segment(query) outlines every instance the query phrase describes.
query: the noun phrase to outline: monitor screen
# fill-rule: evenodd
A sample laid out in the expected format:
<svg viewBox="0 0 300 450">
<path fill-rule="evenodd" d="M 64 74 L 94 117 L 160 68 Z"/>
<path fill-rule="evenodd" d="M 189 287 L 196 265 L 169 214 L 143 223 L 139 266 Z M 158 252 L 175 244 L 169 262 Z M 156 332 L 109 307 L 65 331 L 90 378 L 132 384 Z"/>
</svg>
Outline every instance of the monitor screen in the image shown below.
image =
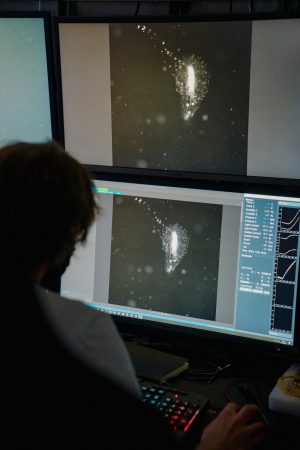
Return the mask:
<svg viewBox="0 0 300 450">
<path fill-rule="evenodd" d="M 10 17 L 0 14 L 0 142 L 0 147 L 15 141 L 38 142 L 52 139 L 53 133 L 51 115 L 52 114 L 49 87 L 49 72 L 46 43 L 46 26 L 44 17 Z"/>
<path fill-rule="evenodd" d="M 298 86 L 300 77 L 300 18 L 264 20 L 166 22 L 160 19 L 156 22 L 127 22 L 118 20 L 76 19 L 60 19 L 58 26 L 61 72 L 65 146 L 73 155 L 86 164 L 152 169 L 172 170 L 300 179 L 300 129 L 299 125 L 300 97 Z"/>
<path fill-rule="evenodd" d="M 66 297 L 79 299 L 101 310 L 123 317 L 151 321 L 162 326 L 176 325 L 184 331 L 197 330 L 239 338 L 246 338 L 293 347 L 295 334 L 295 321 L 300 250 L 299 230 L 300 210 L 300 198 L 256 193 L 239 192 L 114 181 L 95 180 L 95 191 L 101 210 L 96 222 L 90 232 L 87 244 L 83 247 L 78 248 L 61 282 L 61 294 Z"/>
</svg>

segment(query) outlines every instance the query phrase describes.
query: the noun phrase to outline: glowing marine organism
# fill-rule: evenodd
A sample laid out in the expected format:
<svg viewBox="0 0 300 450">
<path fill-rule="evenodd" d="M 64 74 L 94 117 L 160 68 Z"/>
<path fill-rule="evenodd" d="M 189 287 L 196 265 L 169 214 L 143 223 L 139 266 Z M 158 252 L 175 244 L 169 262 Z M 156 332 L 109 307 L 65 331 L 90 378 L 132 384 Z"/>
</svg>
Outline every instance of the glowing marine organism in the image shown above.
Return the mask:
<svg viewBox="0 0 300 450">
<path fill-rule="evenodd" d="M 135 197 L 134 200 L 146 209 L 147 215 L 152 214 L 152 219 L 155 223 L 152 233 L 156 234 L 157 231 L 162 241 L 162 249 L 165 254 L 165 271 L 169 273 L 173 272 L 180 263 L 188 251 L 189 241 L 189 237 L 185 228 L 177 223 L 174 224 L 166 225 L 162 219 L 158 217 L 156 212 L 152 211 L 147 201 L 139 197 Z"/>
<path fill-rule="evenodd" d="M 207 66 L 203 59 L 194 55 L 187 58 L 183 58 L 180 62 L 176 62 L 175 67 L 175 72 L 174 74 L 176 86 L 176 91 L 180 94 L 182 108 L 182 112 L 184 120 L 188 120 L 193 116 L 200 106 L 200 102 L 204 99 L 208 91 L 209 81 L 209 74 L 207 70 Z"/>
<path fill-rule="evenodd" d="M 186 254 L 188 249 L 189 242 L 189 238 L 187 233 L 185 229 L 180 225 L 178 223 L 166 226 L 163 231 L 161 236 L 162 244 L 162 248 L 165 254 L 165 269 L 167 273 L 173 272 L 178 265 Z"/>
<path fill-rule="evenodd" d="M 176 231 L 172 231 L 171 236 L 171 242 L 170 244 L 171 254 L 175 256 L 173 257 L 177 257 L 178 251 L 178 236 Z"/>
<path fill-rule="evenodd" d="M 195 71 L 193 66 L 192 65 L 188 65 L 187 68 L 187 86 L 188 94 L 190 97 L 194 97 L 195 93 L 196 80 L 195 75 Z"/>
<path fill-rule="evenodd" d="M 161 49 L 160 52 L 164 59 L 166 56 L 170 61 L 169 67 L 171 70 L 172 75 L 175 79 L 176 89 L 180 96 L 182 111 L 182 117 L 186 121 L 193 117 L 199 107 L 202 100 L 204 99 L 208 92 L 210 76 L 207 67 L 207 65 L 202 57 L 194 55 L 186 57 L 181 56 L 180 53 L 175 54 L 167 48 L 165 40 L 159 42 L 155 33 L 145 25 L 137 25 L 137 30 L 140 31 L 146 35 L 152 40 L 154 48 L 155 48 L 159 45 Z M 163 71 L 167 71 L 167 67 L 163 65 Z M 181 51 L 181 49 L 177 49 L 177 53 Z"/>
</svg>

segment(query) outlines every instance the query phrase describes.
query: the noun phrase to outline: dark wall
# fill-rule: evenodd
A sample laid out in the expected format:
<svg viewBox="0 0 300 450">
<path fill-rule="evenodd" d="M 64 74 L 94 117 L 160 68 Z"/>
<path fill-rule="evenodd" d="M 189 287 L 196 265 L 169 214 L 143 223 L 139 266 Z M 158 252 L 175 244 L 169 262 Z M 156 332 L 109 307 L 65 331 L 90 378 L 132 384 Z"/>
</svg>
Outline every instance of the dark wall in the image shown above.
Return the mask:
<svg viewBox="0 0 300 450">
<path fill-rule="evenodd" d="M 54 16 L 59 15 L 70 16 L 171 16 L 220 15 L 249 14 L 266 13 L 272 14 L 277 13 L 300 12 L 300 0 L 195 0 L 191 1 L 187 0 L 179 1 L 175 0 L 167 1 L 156 0 L 148 1 L 138 1 L 116 0 L 101 1 L 93 0 L 33 0 L 29 1 L 25 0 L 0 1 L 0 11 L 48 11 Z"/>
</svg>

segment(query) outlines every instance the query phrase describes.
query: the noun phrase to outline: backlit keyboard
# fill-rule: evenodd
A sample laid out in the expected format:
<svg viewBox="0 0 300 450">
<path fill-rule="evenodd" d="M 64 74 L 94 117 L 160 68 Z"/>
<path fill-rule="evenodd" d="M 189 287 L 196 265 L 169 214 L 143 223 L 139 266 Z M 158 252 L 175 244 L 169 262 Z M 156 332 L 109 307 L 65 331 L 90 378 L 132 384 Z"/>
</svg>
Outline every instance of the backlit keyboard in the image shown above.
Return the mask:
<svg viewBox="0 0 300 450">
<path fill-rule="evenodd" d="M 188 432 L 197 425 L 197 429 L 199 429 L 199 421 L 204 422 L 205 412 L 208 406 L 208 400 L 202 395 L 194 393 L 187 393 L 163 386 L 160 386 L 151 382 L 143 381 L 141 384 L 143 401 L 151 406 L 155 407 L 162 416 L 179 436 L 185 435 Z"/>
</svg>

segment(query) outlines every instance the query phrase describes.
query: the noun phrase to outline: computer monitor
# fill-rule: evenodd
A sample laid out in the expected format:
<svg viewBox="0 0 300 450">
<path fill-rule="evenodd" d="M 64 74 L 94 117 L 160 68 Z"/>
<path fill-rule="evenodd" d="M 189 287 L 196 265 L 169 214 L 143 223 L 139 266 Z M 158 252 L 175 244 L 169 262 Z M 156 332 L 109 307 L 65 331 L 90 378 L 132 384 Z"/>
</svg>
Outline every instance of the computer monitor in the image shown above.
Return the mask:
<svg viewBox="0 0 300 450">
<path fill-rule="evenodd" d="M 53 81 L 52 40 L 50 36 L 50 27 L 48 15 L 44 13 L 0 13 L 0 143 L 0 147 L 16 141 L 39 142 L 49 140 L 53 137 L 57 139 L 57 133 L 55 121 Z"/>
<path fill-rule="evenodd" d="M 65 145 L 66 149 L 85 164 L 164 170 L 172 170 L 268 177 L 300 178 L 299 126 L 300 100 L 298 85 L 300 77 L 300 18 L 282 18 L 262 20 L 239 17 L 233 20 L 214 18 L 192 18 L 188 20 L 172 18 L 101 18 L 61 18 L 58 23 L 57 35 L 60 57 Z"/>
<path fill-rule="evenodd" d="M 300 248 L 299 228 L 300 212 L 300 194 L 282 194 L 266 193 L 266 187 L 252 189 L 241 184 L 232 185 L 232 189 L 223 188 L 217 183 L 214 188 L 207 189 L 175 184 L 162 178 L 146 182 L 131 176 L 131 181 L 123 181 L 111 175 L 107 178 L 99 176 L 95 183 L 95 194 L 102 210 L 90 232 L 86 246 L 78 248 L 61 282 L 61 294 L 66 297 L 79 299 L 93 307 L 121 318 L 160 328 L 165 331 L 176 330 L 185 335 L 213 337 L 220 340 L 232 339 L 238 342 L 248 342 L 278 349 L 297 350 L 296 333 L 296 317 Z"/>
</svg>

